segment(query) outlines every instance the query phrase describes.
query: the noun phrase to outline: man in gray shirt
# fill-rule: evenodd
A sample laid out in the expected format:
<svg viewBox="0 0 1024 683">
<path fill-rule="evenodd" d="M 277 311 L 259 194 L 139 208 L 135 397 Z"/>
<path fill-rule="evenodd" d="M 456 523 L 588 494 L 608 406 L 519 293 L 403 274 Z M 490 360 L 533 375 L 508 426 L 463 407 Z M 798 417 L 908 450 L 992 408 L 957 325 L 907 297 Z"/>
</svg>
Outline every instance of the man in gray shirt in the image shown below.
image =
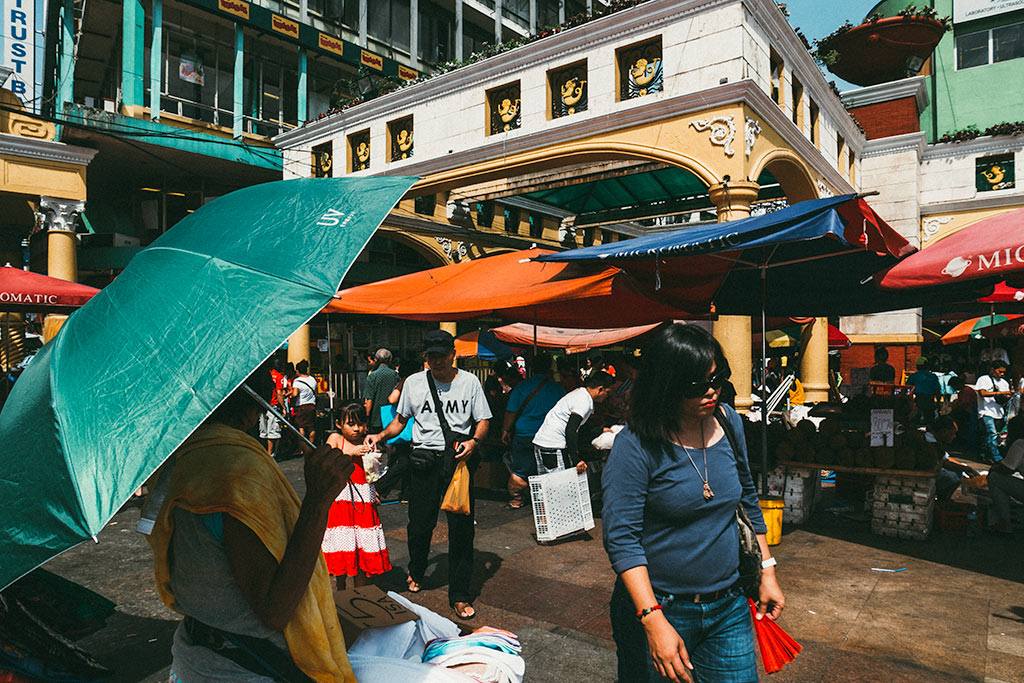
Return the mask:
<svg viewBox="0 0 1024 683">
<path fill-rule="evenodd" d="M 390 366 L 392 362 L 392 353 L 384 347 L 377 350 L 371 360 L 371 369 L 366 381 L 363 394 L 365 409 L 369 419 L 369 433 L 379 432 L 383 427 L 380 412 L 380 407 L 388 403 L 388 398 L 399 381 L 399 373 Z"/>
<path fill-rule="evenodd" d="M 436 524 L 441 501 L 454 473 L 455 462 L 466 460 L 472 474 L 478 459 L 476 455 L 480 440 L 486 435 L 491 415 L 482 386 L 476 376 L 454 367 L 455 349 L 452 334 L 435 329 L 424 336 L 424 356 L 429 369 L 409 376 L 404 383 L 395 418 L 383 431 L 366 436 L 366 443 L 371 446 L 399 435 L 409 420 L 414 419 L 412 445 L 409 502 L 408 544 L 410 556 L 408 583 L 410 592 L 418 592 L 426 570 L 432 534 Z M 475 507 L 470 480 L 470 515 L 446 513 L 449 537 L 449 602 L 460 619 L 470 619 L 475 616 L 470 589 L 473 561 L 474 521 Z M 454 441 L 447 444 L 437 410 L 438 401 Z M 439 400 L 434 400 L 428 377 L 433 379 Z M 450 454 L 445 448 L 454 450 L 454 463 Z"/>
</svg>

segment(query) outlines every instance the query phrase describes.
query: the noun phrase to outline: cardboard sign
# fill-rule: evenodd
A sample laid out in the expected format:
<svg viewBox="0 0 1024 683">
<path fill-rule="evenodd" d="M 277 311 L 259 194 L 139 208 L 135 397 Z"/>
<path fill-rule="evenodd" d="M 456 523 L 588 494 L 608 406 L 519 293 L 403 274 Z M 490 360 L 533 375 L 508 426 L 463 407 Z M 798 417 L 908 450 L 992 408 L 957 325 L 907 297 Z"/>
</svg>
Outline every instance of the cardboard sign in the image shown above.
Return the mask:
<svg viewBox="0 0 1024 683">
<path fill-rule="evenodd" d="M 894 418 L 892 409 L 872 409 L 870 419 L 870 446 L 888 446 L 890 447 L 894 445 Z"/>
<path fill-rule="evenodd" d="M 337 606 L 339 619 L 346 637 L 346 642 L 351 642 L 349 638 L 369 628 L 378 628 L 391 626 L 419 619 L 418 615 L 407 609 L 374 585 L 360 587 L 334 593 Z"/>
</svg>

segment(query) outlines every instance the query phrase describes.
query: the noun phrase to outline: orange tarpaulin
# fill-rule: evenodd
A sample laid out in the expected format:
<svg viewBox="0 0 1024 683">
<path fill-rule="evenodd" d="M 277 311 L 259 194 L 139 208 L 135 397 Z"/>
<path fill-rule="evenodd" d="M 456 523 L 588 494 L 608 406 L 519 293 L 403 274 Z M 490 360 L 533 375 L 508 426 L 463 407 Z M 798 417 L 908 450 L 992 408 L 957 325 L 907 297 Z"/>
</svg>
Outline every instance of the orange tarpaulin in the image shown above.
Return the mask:
<svg viewBox="0 0 1024 683">
<path fill-rule="evenodd" d="M 692 316 L 662 301 L 655 293 L 646 291 L 621 269 L 610 267 L 597 271 L 566 263 L 541 263 L 527 260 L 550 251 L 532 249 L 475 259 L 343 290 L 325 307 L 324 312 L 380 315 L 421 321 L 450 321 L 492 315 L 509 320 L 557 327 L 600 328 L 633 326 Z"/>
<path fill-rule="evenodd" d="M 659 323 L 612 329 L 577 329 L 542 326 L 536 326 L 536 342 L 538 347 L 555 348 L 564 348 L 570 353 L 582 352 L 591 349 L 616 344 L 642 335 L 654 329 Z M 523 346 L 531 346 L 534 342 L 534 326 L 526 323 L 515 323 L 491 329 L 491 333 L 500 340 L 507 343 Z"/>
</svg>

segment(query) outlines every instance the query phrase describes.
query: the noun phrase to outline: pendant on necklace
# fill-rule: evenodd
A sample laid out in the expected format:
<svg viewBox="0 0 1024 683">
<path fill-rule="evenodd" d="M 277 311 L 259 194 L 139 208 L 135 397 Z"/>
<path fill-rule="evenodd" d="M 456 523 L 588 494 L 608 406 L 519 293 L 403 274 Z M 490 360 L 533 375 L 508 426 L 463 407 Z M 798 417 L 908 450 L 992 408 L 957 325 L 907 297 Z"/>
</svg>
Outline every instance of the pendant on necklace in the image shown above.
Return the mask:
<svg viewBox="0 0 1024 683">
<path fill-rule="evenodd" d="M 703 486 L 703 496 L 706 501 L 711 500 L 715 495 L 710 486 L 706 481 Z"/>
</svg>

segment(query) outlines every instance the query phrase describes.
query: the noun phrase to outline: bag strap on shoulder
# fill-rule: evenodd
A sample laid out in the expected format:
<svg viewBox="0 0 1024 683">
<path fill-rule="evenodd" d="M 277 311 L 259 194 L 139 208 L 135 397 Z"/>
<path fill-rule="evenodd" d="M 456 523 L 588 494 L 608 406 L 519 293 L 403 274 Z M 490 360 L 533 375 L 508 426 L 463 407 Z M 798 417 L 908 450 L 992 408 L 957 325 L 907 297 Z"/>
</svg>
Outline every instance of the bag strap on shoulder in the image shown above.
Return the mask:
<svg viewBox="0 0 1024 683">
<path fill-rule="evenodd" d="M 516 422 L 530 402 L 547 383 L 549 381 L 545 376 L 541 382 L 537 385 L 525 399 L 517 411 L 514 412 L 512 421 L 513 429 Z"/>
<path fill-rule="evenodd" d="M 715 409 L 715 418 L 722 427 L 725 435 L 733 451 L 734 461 L 737 465 L 737 475 L 739 479 L 738 459 L 740 454 L 738 439 L 733 426 L 720 405 Z M 743 482 L 740 480 L 741 490 Z"/>
<path fill-rule="evenodd" d="M 426 377 L 438 417 L 444 440 L 447 447 L 452 447 L 454 444 L 454 436 L 443 412 L 442 407 L 435 381 L 430 370 L 426 370 Z"/>
</svg>

